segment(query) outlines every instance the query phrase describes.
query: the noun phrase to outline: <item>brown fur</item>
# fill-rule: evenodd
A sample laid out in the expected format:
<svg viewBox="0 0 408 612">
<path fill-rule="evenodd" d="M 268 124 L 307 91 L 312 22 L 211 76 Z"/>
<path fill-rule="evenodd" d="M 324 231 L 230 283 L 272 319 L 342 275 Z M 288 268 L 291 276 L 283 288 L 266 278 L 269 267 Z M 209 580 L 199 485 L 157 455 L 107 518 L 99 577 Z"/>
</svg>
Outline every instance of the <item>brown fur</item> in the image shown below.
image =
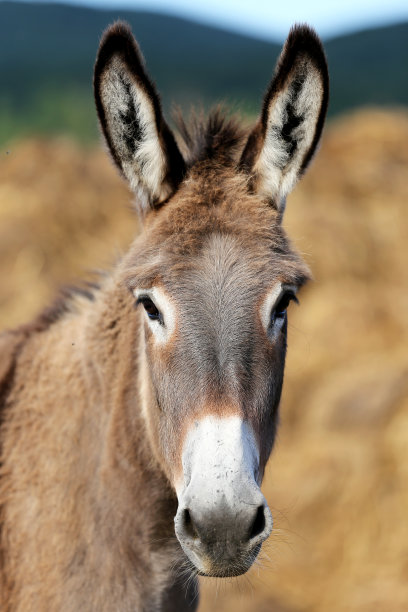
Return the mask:
<svg viewBox="0 0 408 612">
<path fill-rule="evenodd" d="M 256 313 L 265 292 L 278 281 L 299 287 L 308 279 L 308 269 L 293 250 L 280 223 L 282 214 L 249 188 L 250 175 L 237 165 L 245 144 L 241 128 L 218 111 L 205 122 L 196 120 L 191 129 L 180 123 L 185 163 L 176 157 L 173 192 L 164 205 L 150 208 L 143 232 L 111 274 L 93 291 L 72 292 L 32 323 L 0 337 L 0 432 L 1 454 L 0 491 L 0 608 L 3 612 L 88 611 L 179 611 L 196 609 L 196 580 L 184 585 L 183 566 L 191 568 L 175 536 L 173 520 L 178 505 L 173 483 L 180 474 L 182 441 L 193 420 L 209 413 L 239 413 L 252 424 L 259 444 L 261 474 L 269 456 L 275 435 L 286 345 L 286 327 L 273 343 L 268 339 Z M 177 325 L 171 341 L 163 347 L 155 343 L 141 307 L 135 312 L 132 288 L 154 286 L 167 290 L 177 308 Z M 96 66 L 96 91 L 105 63 L 116 51 L 133 63 L 135 74 L 154 102 L 159 137 L 166 133 L 156 92 L 144 72 L 138 52 L 125 27 L 116 26 L 105 36 Z M 97 105 L 108 144 L 110 139 L 104 119 L 104 109 L 97 95 Z M 221 335 L 217 336 L 217 302 L 221 303 Z M 203 325 L 199 345 L 195 335 Z"/>
<path fill-rule="evenodd" d="M 3 409 L 6 416 L 2 429 L 2 451 L 3 455 L 1 497 L 3 512 L 2 551 L 6 550 L 3 569 L 2 610 L 84 610 L 141 609 L 143 601 L 147 609 L 156 609 L 155 594 L 162 591 L 162 582 L 171 584 L 171 575 L 160 569 L 160 556 L 165 567 L 176 553 L 176 544 L 165 517 L 174 515 L 176 502 L 167 482 L 156 466 L 143 442 L 143 423 L 137 413 L 129 414 L 129 396 L 138 397 L 137 378 L 134 374 L 134 346 L 128 339 L 137 337 L 138 322 L 126 289 L 113 281 L 104 289 L 95 305 L 84 301 L 77 303 L 80 313 L 67 314 L 43 332 L 33 331 L 21 347 L 13 378 Z M 153 490 L 147 501 L 139 493 L 147 487 Z M 95 590 L 92 575 L 98 575 L 99 588 Z M 146 517 L 142 530 L 140 524 L 140 515 Z M 129 440 L 129 430 L 135 433 Z"/>
</svg>

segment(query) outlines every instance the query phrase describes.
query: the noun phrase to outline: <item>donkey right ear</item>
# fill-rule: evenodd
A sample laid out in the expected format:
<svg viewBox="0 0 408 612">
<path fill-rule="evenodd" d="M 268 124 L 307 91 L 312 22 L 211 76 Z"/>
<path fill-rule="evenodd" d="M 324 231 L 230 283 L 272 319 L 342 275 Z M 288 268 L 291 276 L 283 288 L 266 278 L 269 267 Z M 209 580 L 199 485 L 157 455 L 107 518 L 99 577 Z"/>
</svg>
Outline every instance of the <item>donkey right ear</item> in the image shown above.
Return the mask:
<svg viewBox="0 0 408 612">
<path fill-rule="evenodd" d="M 155 88 L 145 71 L 140 51 L 128 25 L 124 23 L 118 22 L 108 28 L 104 34 L 99 48 L 94 71 L 94 92 L 97 110 L 102 130 L 113 159 L 137 196 L 142 213 L 166 200 L 176 189 L 185 172 L 185 163 L 173 136 L 162 115 L 160 100 Z"/>
<path fill-rule="evenodd" d="M 313 30 L 307 26 L 295 26 L 290 33 L 278 62 L 274 77 L 265 96 L 260 119 L 250 135 L 241 158 L 240 167 L 251 175 L 252 189 L 271 202 L 279 211 L 283 212 L 286 196 L 306 169 L 317 147 L 321 134 L 327 109 L 329 84 L 327 64 L 322 44 Z"/>
</svg>

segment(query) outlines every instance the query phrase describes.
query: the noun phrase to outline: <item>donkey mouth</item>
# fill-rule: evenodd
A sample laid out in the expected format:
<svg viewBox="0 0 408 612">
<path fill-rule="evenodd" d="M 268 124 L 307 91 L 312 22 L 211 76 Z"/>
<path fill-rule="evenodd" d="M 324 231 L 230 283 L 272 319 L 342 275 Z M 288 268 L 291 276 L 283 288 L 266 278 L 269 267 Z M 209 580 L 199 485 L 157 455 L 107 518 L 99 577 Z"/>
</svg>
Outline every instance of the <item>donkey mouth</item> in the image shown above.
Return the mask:
<svg viewBox="0 0 408 612">
<path fill-rule="evenodd" d="M 226 578 L 237 577 L 246 573 L 251 568 L 261 549 L 261 544 L 258 544 L 250 553 L 246 558 L 238 559 L 240 560 L 234 559 L 234 561 L 228 561 L 223 564 L 218 560 L 212 563 L 210 568 L 205 571 L 196 567 L 193 570 L 200 576 L 214 578 Z M 207 557 L 206 566 L 210 565 Z"/>
<path fill-rule="evenodd" d="M 246 573 L 251 568 L 261 549 L 262 544 L 258 544 L 255 548 L 245 555 L 241 555 L 233 559 L 229 557 L 223 560 L 217 554 L 217 558 L 205 553 L 200 554 L 192 549 L 188 550 L 183 546 L 183 550 L 187 557 L 184 566 L 185 569 L 198 576 L 212 578 L 226 578 L 237 577 Z"/>
<path fill-rule="evenodd" d="M 256 541 L 248 542 L 237 541 L 221 535 L 204 541 L 197 538 L 189 538 L 181 537 L 175 530 L 182 549 L 186 556 L 186 568 L 196 575 L 207 577 L 227 578 L 239 576 L 246 573 L 251 567 L 258 555 L 261 549 L 263 539 L 256 538 Z"/>
</svg>

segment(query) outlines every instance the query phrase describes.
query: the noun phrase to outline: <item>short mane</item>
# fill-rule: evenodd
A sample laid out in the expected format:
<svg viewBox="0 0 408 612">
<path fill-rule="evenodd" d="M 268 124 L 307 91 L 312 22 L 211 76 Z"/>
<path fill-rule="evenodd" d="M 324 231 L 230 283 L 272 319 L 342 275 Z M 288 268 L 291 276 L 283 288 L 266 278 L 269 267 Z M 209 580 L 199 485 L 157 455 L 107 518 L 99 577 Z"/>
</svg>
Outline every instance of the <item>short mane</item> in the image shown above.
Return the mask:
<svg viewBox="0 0 408 612">
<path fill-rule="evenodd" d="M 66 314 L 75 310 L 75 299 L 79 297 L 90 301 L 94 301 L 96 292 L 100 289 L 100 285 L 92 282 L 86 282 L 76 286 L 67 286 L 60 288 L 53 301 L 36 315 L 33 320 L 20 326 L 14 330 L 1 332 L 0 339 L 7 334 L 11 334 L 21 333 L 24 337 L 28 337 L 33 333 L 40 333 L 46 331 L 52 325 L 64 317 Z"/>
<path fill-rule="evenodd" d="M 174 119 L 181 141 L 181 146 L 188 166 L 191 167 L 197 163 L 209 160 L 215 160 L 222 164 L 229 164 L 236 161 L 237 154 L 243 146 L 244 139 L 248 131 L 242 127 L 240 119 L 236 116 L 230 115 L 221 106 L 217 106 L 206 115 L 203 111 L 192 111 L 190 118 L 186 123 L 179 109 L 174 114 Z"/>
</svg>

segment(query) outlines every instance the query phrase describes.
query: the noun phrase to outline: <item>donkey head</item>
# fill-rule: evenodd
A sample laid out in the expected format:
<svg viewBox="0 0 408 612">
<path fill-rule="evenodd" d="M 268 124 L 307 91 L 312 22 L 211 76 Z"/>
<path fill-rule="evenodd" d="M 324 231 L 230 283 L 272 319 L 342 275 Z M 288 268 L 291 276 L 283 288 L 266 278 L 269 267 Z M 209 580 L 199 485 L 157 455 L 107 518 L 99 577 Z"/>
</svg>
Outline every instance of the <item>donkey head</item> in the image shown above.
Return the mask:
<svg viewBox="0 0 408 612">
<path fill-rule="evenodd" d="M 136 240 L 124 260 L 124 280 L 141 308 L 134 314 L 144 319 L 138 370 L 142 410 L 152 451 L 178 495 L 175 533 L 192 567 L 201 574 L 213 576 L 240 575 L 250 567 L 272 527 L 272 516 L 259 487 L 275 438 L 285 359 L 288 306 L 308 277 L 308 269 L 290 245 L 281 224 L 286 196 L 307 166 L 318 144 L 327 108 L 328 74 L 320 39 L 306 26 L 292 28 L 263 103 L 260 119 L 248 136 L 233 122 L 214 112 L 204 124 L 197 120 L 190 130 L 180 121 L 180 148 L 163 118 L 158 94 L 146 73 L 141 55 L 128 26 L 116 23 L 103 36 L 95 68 L 95 97 L 102 129 L 114 160 L 136 194 L 136 203 L 144 223 L 144 232 Z"/>
</svg>

